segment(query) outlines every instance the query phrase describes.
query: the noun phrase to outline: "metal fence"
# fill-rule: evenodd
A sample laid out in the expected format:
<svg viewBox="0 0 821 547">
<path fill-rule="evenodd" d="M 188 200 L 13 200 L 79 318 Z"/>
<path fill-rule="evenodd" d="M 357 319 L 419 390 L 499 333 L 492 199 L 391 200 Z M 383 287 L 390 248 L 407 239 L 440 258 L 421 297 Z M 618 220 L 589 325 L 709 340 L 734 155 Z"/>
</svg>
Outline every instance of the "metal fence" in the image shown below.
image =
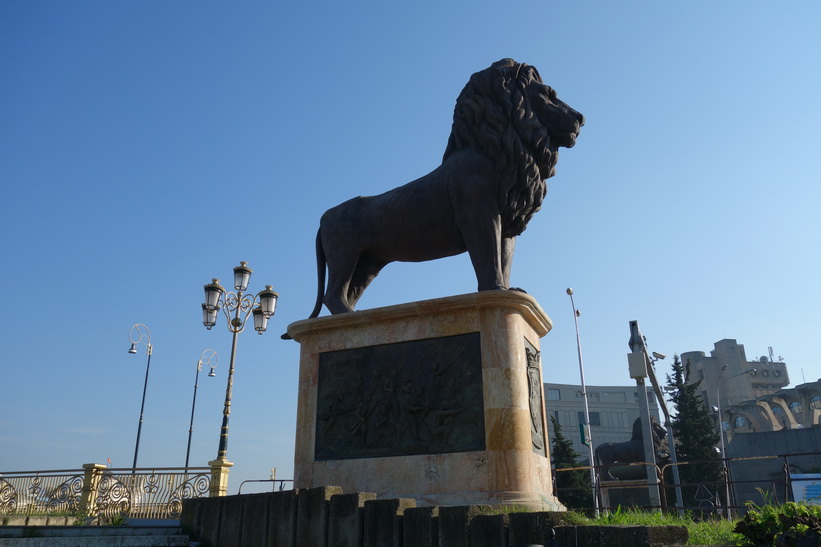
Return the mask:
<svg viewBox="0 0 821 547">
<path fill-rule="evenodd" d="M 732 517 L 746 513 L 749 502 L 756 505 L 779 504 L 794 500 L 793 475 L 812 471 L 821 473 L 821 452 L 789 454 L 670 463 L 660 467 L 652 463 L 640 462 L 617 466 L 627 478 L 623 480 L 600 480 L 604 466 L 595 466 L 599 479 L 595 489 L 600 509 L 607 511 L 620 507 L 634 507 L 651 510 L 686 511 L 697 515 L 717 517 Z M 560 499 L 570 491 L 592 493 L 592 486 L 556 487 L 556 478 L 563 473 L 583 470 L 589 473 L 590 467 L 554 469 L 554 492 Z M 653 468 L 659 491 L 658 503 L 652 503 L 646 471 L 649 466 Z M 584 511 L 593 511 L 593 505 L 575 508 Z M 674 480 L 673 468 L 678 468 L 680 479 Z M 810 503 L 821 503 L 821 499 Z"/>
<path fill-rule="evenodd" d="M 89 464 L 78 470 L 66 470 L 3 472 L 0 476 L 0 515 L 5 516 L 72 516 L 101 524 L 109 523 L 126 518 L 157 519 L 178 519 L 181 513 L 183 500 L 208 496 L 211 481 L 210 468 L 109 469 L 101 465 Z"/>
</svg>

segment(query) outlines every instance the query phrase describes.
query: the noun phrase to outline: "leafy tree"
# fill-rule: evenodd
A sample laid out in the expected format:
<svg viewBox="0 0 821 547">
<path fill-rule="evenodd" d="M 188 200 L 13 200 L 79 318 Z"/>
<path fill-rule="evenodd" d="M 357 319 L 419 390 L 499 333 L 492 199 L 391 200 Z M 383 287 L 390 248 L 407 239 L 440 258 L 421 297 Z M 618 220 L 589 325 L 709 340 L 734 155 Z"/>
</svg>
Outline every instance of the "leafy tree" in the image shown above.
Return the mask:
<svg viewBox="0 0 821 547">
<path fill-rule="evenodd" d="M 579 457 L 573 448 L 572 442 L 563 435 L 561 426 L 555 416 L 550 416 L 554 432 L 554 436 L 551 449 L 552 465 L 556 479 L 554 485 L 557 490 L 557 497 L 565 506 L 571 509 L 588 509 L 593 507 L 592 492 L 589 471 L 585 469 L 555 472 L 558 469 L 580 467 Z"/>
<path fill-rule="evenodd" d="M 683 365 L 676 354 L 672 367 L 672 376 L 667 375 L 667 383 L 674 408 L 674 414 L 672 418 L 673 430 L 676 441 L 677 458 L 679 462 L 694 462 L 688 465 L 679 466 L 680 481 L 684 484 L 690 483 L 695 485 L 682 487 L 682 492 L 685 506 L 696 507 L 706 497 L 704 489 L 699 490 L 697 484 L 704 484 L 709 493 L 721 492 L 722 468 L 716 448 L 720 441 L 719 435 L 715 428 L 712 416 L 698 392 L 700 381 L 690 383 L 690 368 L 689 361 Z"/>
</svg>

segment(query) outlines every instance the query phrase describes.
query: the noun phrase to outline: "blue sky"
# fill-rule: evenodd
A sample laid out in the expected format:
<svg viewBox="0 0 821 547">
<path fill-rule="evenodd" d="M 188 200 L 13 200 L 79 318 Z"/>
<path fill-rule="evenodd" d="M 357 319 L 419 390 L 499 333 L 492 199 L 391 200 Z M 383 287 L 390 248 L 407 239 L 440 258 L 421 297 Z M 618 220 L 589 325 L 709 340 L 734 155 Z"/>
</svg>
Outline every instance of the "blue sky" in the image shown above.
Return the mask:
<svg viewBox="0 0 821 547">
<path fill-rule="evenodd" d="M 772 349 L 787 362 L 793 384 L 821 377 L 816 338 L 819 291 L 821 72 L 819 68 L 821 4 L 815 1 L 567 2 L 269 2 L 5 1 L 0 4 L 0 248 L 4 311 L 0 316 L 4 411 L 0 412 L 0 470 L 75 468 L 90 462 L 131 466 L 146 358 L 127 354 L 129 328 L 137 321 L 149 325 L 154 347 L 140 450 L 140 466 L 181 466 L 184 461 L 196 360 L 205 348 L 219 352 L 218 379 L 200 378 L 191 461 L 200 466 L 216 456 L 231 337 L 223 324 L 207 332 L 201 325 L 202 286 L 215 276 L 227 281 L 241 259 L 253 267 L 252 290 L 271 283 L 280 294 L 279 309 L 264 337 L 247 331 L 239 339 L 229 446 L 232 494 L 242 480 L 266 478 L 274 466 L 285 479 L 292 474 L 298 345 L 278 339 L 289 323 L 307 317 L 315 298 L 314 238 L 321 212 L 353 196 L 378 194 L 438 167 L 448 138 L 455 99 L 471 74 L 506 56 L 534 65 L 562 99 L 587 116 L 575 149 L 562 151 L 545 203 L 517 244 L 512 283 L 532 293 L 555 323 L 542 344 L 545 381 L 579 382 L 569 286 L 574 287 L 588 384 L 627 384 L 628 321 L 638 320 L 652 350 L 671 354 L 711 348 L 721 338 L 736 338 L 754 359 Z M 359 309 L 472 292 L 477 284 L 466 255 L 424 264 L 391 264 L 360 300 Z"/>
</svg>

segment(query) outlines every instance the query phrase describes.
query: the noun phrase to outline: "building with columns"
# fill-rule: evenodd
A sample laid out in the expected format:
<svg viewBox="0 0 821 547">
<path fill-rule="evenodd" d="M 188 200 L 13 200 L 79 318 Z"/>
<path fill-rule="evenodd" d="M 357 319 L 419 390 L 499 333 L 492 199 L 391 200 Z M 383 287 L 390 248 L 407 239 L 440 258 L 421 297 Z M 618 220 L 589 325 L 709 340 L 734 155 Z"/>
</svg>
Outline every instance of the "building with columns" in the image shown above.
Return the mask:
<svg viewBox="0 0 821 547">
<path fill-rule="evenodd" d="M 733 434 L 800 429 L 821 426 L 821 379 L 809 382 L 791 388 L 781 389 L 774 393 L 735 403 L 726 408 L 722 407 L 723 419 L 723 427 L 726 435 L 731 438 Z"/>
</svg>

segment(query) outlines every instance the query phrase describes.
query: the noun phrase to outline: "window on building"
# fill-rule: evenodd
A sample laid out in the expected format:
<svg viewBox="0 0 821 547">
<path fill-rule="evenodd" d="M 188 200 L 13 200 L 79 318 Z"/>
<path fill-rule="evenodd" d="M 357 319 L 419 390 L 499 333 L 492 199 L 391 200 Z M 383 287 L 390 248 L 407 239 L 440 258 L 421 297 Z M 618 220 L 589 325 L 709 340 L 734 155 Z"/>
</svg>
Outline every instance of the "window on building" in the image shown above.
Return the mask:
<svg viewBox="0 0 821 547">
<path fill-rule="evenodd" d="M 791 410 L 795 415 L 799 415 L 802 414 L 802 406 L 800 402 L 796 401 L 795 401 L 789 404 L 790 411 Z"/>
<path fill-rule="evenodd" d="M 810 401 L 809 407 L 811 410 L 820 409 L 821 409 L 821 395 L 817 395 L 813 397 L 812 397 Z"/>
<path fill-rule="evenodd" d="M 743 416 L 737 416 L 734 421 L 733 426 L 735 428 L 741 428 L 748 427 L 749 425 L 749 421 Z"/>
<path fill-rule="evenodd" d="M 730 428 L 729 424 L 726 420 L 722 420 L 721 425 L 723 431 L 728 431 Z"/>
<path fill-rule="evenodd" d="M 547 392 L 547 399 L 550 400 L 561 400 L 561 394 L 560 390 L 556 389 L 548 389 Z"/>
<path fill-rule="evenodd" d="M 783 423 L 787 422 L 786 416 L 784 411 L 780 405 L 772 405 L 772 410 L 775 417 L 778 422 L 783 424 Z"/>
<path fill-rule="evenodd" d="M 590 422 L 590 426 L 601 426 L 601 421 L 599 412 L 589 412 Z M 584 412 L 578 412 L 578 419 L 580 424 L 584 423 Z"/>
</svg>

